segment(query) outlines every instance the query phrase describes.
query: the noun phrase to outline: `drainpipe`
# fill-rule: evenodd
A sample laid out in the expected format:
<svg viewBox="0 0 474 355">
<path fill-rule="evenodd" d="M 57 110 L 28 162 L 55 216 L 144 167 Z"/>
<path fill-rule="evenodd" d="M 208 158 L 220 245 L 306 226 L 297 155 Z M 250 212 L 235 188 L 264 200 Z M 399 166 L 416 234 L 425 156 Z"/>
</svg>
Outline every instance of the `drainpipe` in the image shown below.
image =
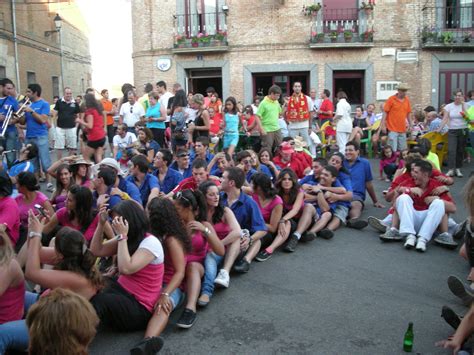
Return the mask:
<svg viewBox="0 0 474 355">
<path fill-rule="evenodd" d="M 15 0 L 11 0 L 12 15 L 13 37 L 14 47 L 15 59 L 16 81 L 16 83 L 17 93 L 21 93 L 21 87 L 19 69 L 19 65 L 18 44 L 17 38 L 16 17 L 16 11 Z"/>
</svg>

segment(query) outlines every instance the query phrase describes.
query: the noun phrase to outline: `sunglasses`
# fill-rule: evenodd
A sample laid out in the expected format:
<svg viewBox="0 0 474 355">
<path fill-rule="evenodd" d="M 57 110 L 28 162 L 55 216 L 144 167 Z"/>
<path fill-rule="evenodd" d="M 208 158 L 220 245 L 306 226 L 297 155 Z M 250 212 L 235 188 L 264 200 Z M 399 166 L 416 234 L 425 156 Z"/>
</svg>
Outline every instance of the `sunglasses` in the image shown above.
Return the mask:
<svg viewBox="0 0 474 355">
<path fill-rule="evenodd" d="M 133 113 L 133 106 L 130 106 L 130 113 Z"/>
<path fill-rule="evenodd" d="M 191 201 L 183 195 L 182 191 L 178 191 L 175 195 L 177 200 L 181 200 L 181 199 L 185 200 L 188 204 L 191 204 Z"/>
</svg>

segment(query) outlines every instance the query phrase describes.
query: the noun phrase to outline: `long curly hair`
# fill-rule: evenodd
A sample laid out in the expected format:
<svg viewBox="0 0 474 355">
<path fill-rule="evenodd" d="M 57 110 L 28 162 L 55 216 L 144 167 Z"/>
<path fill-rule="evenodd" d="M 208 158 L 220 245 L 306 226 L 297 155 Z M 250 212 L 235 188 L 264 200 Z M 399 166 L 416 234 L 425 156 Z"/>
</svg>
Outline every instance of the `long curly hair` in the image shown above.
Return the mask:
<svg viewBox="0 0 474 355">
<path fill-rule="evenodd" d="M 181 219 L 178 214 L 176 208 L 171 200 L 166 198 L 155 197 L 148 203 L 147 207 L 150 224 L 150 231 L 163 242 L 167 236 L 173 236 L 180 242 L 186 253 L 192 250 L 191 240 Z"/>
<path fill-rule="evenodd" d="M 224 207 L 222 203 L 222 201 L 219 197 L 219 202 L 217 206 L 215 207 L 214 212 L 212 218 L 212 224 L 216 224 L 222 221 L 224 214 Z M 217 185 L 212 181 L 205 181 L 199 185 L 199 189 L 202 193 L 205 197 L 210 187 L 217 187 Z"/>
<path fill-rule="evenodd" d="M 74 272 L 82 275 L 88 279 L 93 285 L 99 289 L 103 287 L 103 281 L 100 273 L 95 264 L 96 259 L 87 247 L 87 243 L 82 233 L 69 227 L 63 227 L 57 232 L 55 240 L 55 248 L 57 252 L 61 254 L 63 258 L 55 265 L 55 269 Z"/>
</svg>

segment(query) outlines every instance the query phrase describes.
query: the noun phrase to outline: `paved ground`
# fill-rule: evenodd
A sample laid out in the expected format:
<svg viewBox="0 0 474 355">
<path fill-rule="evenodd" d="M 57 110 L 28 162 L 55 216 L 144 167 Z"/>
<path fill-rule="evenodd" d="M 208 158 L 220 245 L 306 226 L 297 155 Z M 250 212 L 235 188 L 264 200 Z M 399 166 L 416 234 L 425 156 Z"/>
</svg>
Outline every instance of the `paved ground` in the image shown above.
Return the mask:
<svg viewBox="0 0 474 355">
<path fill-rule="evenodd" d="M 465 279 L 469 268 L 455 252 L 430 244 L 425 254 L 404 250 L 401 243 L 382 243 L 375 232 L 368 228 L 362 231 L 340 229 L 332 240 L 316 240 L 308 245 L 300 244 L 294 254 L 279 252 L 265 263 L 252 263 L 250 273 L 243 275 L 232 275 L 230 289 L 217 292 L 207 308 L 198 312 L 198 319 L 190 330 L 180 330 L 174 325 L 182 310 L 177 311 L 163 336 L 166 342 L 162 353 L 225 354 L 285 353 L 338 354 L 402 354 L 402 340 L 409 321 L 414 322 L 414 353 L 427 354 L 444 354 L 448 352 L 434 346 L 435 341 L 442 339 L 451 333 L 451 329 L 440 317 L 442 305 L 450 305 L 460 313 L 466 310 L 450 292 L 445 281 L 451 273 Z M 91 354 L 126 354 L 129 348 L 143 336 L 141 332 L 125 334 L 108 332 L 98 335 L 91 347 Z M 452 190 L 458 205 L 458 213 L 454 216 L 456 220 L 463 220 L 467 214 L 462 203 L 461 189 L 468 178 L 457 179 Z M 385 211 L 373 208 L 370 204 L 363 216 L 373 215 L 382 217 Z M 376 180 L 376 189 L 381 199 L 381 192 L 389 184 Z M 465 172 L 472 170 L 472 165 Z"/>
</svg>

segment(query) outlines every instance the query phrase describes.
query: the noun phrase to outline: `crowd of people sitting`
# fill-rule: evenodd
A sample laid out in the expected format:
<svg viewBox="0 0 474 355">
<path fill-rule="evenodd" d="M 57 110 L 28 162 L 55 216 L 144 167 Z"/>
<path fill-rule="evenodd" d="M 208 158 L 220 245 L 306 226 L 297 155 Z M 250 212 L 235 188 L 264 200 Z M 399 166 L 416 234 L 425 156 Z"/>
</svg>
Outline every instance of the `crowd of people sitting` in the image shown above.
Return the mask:
<svg viewBox="0 0 474 355">
<path fill-rule="evenodd" d="M 17 138 L 26 127 L 26 140 L 17 157 L 6 161 L 0 173 L 0 354 L 9 349 L 42 353 L 66 353 L 67 341 L 55 341 L 62 330 L 72 329 L 66 336 L 72 346 L 85 351 L 96 331 L 108 327 L 122 331 L 145 330 L 143 340 L 131 349 L 131 354 L 155 354 L 163 345 L 162 334 L 173 311 L 184 306 L 176 326 L 189 329 L 196 321 L 198 307 L 206 307 L 211 301 L 216 287 L 229 288 L 231 273 L 248 273 L 254 261 L 263 262 L 281 252 L 295 253 L 300 242 L 308 243 L 317 238 L 331 239 L 340 227 L 363 229 L 369 225 L 379 232 L 381 241 L 403 241 L 404 248 L 425 252 L 431 239 L 442 247 L 454 249 L 463 237 L 461 252 L 473 268 L 469 277 L 474 280 L 474 255 L 472 247 L 474 176 L 466 185 L 466 201 L 471 216 L 467 221 L 457 224 L 450 216 L 456 212 L 456 204 L 449 191 L 461 166 L 457 163 L 445 175 L 441 171 L 442 162 L 431 151 L 430 140 L 416 136 L 416 145 L 407 148 L 406 126 L 409 115 L 405 86 L 384 104 L 382 117 L 375 119 L 375 106 L 358 107 L 352 120 L 346 93 L 339 91 L 336 111 L 331 105 L 328 89 L 323 92 L 317 109 L 311 103 L 313 98 L 301 94 L 301 83 L 295 83 L 293 95 L 281 106 L 278 100 L 281 92 L 277 86 L 270 87 L 268 96 L 244 108 L 231 96 L 222 103 L 214 89 L 209 88 L 206 99 L 202 94 L 188 95 L 175 83 L 172 94 L 166 90 L 166 82 L 157 82 L 157 89 L 147 87 L 148 93 L 139 100 L 132 85 L 124 85 L 123 96 L 115 110 L 102 90 L 103 102 L 96 100 L 93 93 L 86 93 L 84 106 L 74 103 L 70 89 L 55 104 L 55 148 L 73 151 L 77 148 L 71 141 L 79 139 L 82 155 L 61 156 L 51 165 L 48 144 L 48 106 L 41 98 L 41 87 L 36 84 L 29 85 L 27 93 L 31 101 L 24 118 L 15 117 L 8 127 Z M 379 174 L 391 184 L 383 197 L 390 206 L 384 219 L 362 217 L 368 194 L 375 208 L 385 208 L 374 187 L 371 163 L 361 155 L 361 144 L 366 144 L 366 132 L 377 120 L 381 121 L 373 142 L 380 155 Z M 440 344 L 459 348 L 474 328 L 472 310 L 461 322 L 454 338 Z M 472 304 L 474 295 L 458 278 L 448 281 L 455 294 Z M 337 147 L 333 149 L 321 135 L 322 127 L 335 131 Z M 455 116 L 447 104 L 445 117 L 435 130 L 441 131 Z M 4 101 L 13 100 L 11 82 L 3 80 Z M 403 113 L 404 139 L 392 121 Z M 41 192 L 41 172 L 48 179 L 45 193 Z M 386 144 L 379 145 L 380 136 L 388 129 Z M 426 117 L 430 119 L 434 110 L 428 107 Z M 112 129 L 116 113 L 118 117 L 116 131 Z M 451 143 L 456 151 L 463 142 Z M 63 304 L 52 310 L 58 298 Z"/>
</svg>

